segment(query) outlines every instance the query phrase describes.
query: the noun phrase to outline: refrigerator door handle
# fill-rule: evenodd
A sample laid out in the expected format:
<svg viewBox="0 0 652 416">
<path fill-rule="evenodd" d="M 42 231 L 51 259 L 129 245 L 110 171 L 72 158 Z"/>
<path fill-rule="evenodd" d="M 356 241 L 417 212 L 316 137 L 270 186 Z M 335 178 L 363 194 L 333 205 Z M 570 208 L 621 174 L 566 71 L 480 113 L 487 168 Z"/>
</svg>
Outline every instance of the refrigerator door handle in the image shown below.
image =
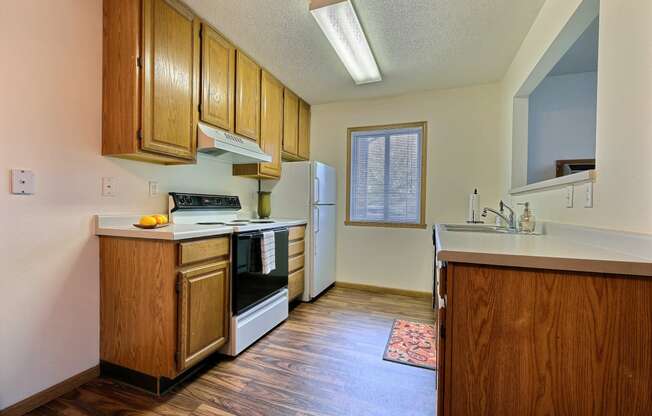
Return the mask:
<svg viewBox="0 0 652 416">
<path fill-rule="evenodd" d="M 319 177 L 316 176 L 314 179 L 314 203 L 319 203 L 320 193 L 320 182 Z"/>
<path fill-rule="evenodd" d="M 315 215 L 314 216 L 315 222 L 315 226 L 314 231 L 315 235 L 313 239 L 313 256 L 317 256 L 317 241 L 316 234 L 319 233 L 320 229 L 320 216 L 319 207 L 315 207 L 314 210 Z"/>
</svg>

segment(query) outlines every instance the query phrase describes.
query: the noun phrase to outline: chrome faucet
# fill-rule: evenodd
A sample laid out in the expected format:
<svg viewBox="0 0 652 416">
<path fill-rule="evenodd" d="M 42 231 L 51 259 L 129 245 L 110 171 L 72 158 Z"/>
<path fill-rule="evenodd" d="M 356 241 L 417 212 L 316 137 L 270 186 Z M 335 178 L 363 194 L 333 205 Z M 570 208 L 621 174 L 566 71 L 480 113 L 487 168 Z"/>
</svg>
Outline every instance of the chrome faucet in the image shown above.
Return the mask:
<svg viewBox="0 0 652 416">
<path fill-rule="evenodd" d="M 491 208 L 485 207 L 482 213 L 482 217 L 486 217 L 488 212 L 491 212 L 503 219 L 506 222 L 508 230 L 512 231 L 516 231 L 516 227 L 515 216 L 513 209 L 506 204 L 501 200 L 499 204 L 500 212 L 495 210 Z M 505 207 L 509 211 L 509 215 L 507 216 L 503 213 Z"/>
</svg>

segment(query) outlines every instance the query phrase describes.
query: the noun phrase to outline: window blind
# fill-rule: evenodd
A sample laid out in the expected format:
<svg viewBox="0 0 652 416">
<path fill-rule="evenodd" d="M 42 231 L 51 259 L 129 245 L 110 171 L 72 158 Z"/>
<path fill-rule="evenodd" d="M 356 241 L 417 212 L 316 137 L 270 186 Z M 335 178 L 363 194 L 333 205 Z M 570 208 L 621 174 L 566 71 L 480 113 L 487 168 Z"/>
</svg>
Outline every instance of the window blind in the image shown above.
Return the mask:
<svg viewBox="0 0 652 416">
<path fill-rule="evenodd" d="M 401 128 L 371 131 L 356 131 L 351 134 L 350 199 L 350 222 L 368 222 L 414 224 L 421 224 L 421 195 L 422 153 L 423 128 Z"/>
</svg>

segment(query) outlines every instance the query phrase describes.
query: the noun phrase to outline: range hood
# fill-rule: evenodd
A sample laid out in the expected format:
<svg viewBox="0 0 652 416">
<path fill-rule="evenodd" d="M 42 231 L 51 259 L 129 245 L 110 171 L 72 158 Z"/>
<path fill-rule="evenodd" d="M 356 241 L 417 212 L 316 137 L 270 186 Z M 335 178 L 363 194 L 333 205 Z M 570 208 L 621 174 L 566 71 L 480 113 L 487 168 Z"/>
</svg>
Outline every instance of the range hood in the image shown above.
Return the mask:
<svg viewBox="0 0 652 416">
<path fill-rule="evenodd" d="M 223 130 L 215 128 L 200 122 L 198 130 L 198 151 L 229 163 L 234 164 L 243 164 L 267 162 L 271 162 L 272 158 L 271 156 L 263 152 L 257 143 L 251 140 Z"/>
</svg>

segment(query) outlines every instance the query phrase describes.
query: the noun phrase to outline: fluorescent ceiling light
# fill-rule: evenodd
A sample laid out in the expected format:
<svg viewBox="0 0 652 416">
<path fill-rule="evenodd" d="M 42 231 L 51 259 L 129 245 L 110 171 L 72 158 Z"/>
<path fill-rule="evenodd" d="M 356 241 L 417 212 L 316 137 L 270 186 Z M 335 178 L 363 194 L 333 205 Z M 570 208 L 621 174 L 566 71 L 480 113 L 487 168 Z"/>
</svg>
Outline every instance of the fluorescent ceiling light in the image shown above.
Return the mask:
<svg viewBox="0 0 652 416">
<path fill-rule="evenodd" d="M 356 84 L 363 84 L 381 81 L 382 77 L 358 18 L 350 0 L 311 0 L 310 10 L 315 19 L 346 68 L 354 80 Z"/>
</svg>

